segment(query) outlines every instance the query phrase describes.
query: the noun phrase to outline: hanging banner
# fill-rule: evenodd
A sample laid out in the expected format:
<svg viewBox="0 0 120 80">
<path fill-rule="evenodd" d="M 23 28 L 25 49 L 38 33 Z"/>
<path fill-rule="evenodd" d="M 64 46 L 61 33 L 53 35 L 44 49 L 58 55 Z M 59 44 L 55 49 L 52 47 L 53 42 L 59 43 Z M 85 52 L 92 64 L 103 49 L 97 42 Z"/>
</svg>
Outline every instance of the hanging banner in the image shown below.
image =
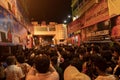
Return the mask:
<svg viewBox="0 0 120 80">
<path fill-rule="evenodd" d="M 109 35 L 110 21 L 109 20 L 105 20 L 105 21 L 100 22 L 96 24 L 85 28 L 86 30 L 86 41 L 105 41 L 109 40 Z"/>
<path fill-rule="evenodd" d="M 85 28 L 81 30 L 81 38 L 82 42 L 86 41 L 86 29 Z"/>
<path fill-rule="evenodd" d="M 108 8 L 107 1 L 105 0 L 100 0 L 100 2 L 96 4 L 87 11 L 86 10 L 85 17 L 85 27 L 92 25 L 101 21 L 105 20 L 109 18 Z"/>
<path fill-rule="evenodd" d="M 112 17 L 116 15 L 119 15 L 120 13 L 120 0 L 108 0 L 109 13 L 110 17 Z"/>
</svg>

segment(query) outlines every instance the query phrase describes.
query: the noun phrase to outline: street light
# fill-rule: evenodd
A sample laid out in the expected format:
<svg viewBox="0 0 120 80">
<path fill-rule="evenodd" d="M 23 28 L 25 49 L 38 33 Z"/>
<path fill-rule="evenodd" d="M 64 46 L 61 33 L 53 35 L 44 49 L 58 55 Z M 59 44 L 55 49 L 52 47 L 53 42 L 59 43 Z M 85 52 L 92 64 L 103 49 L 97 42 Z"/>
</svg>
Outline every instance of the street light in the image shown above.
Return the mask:
<svg viewBox="0 0 120 80">
<path fill-rule="evenodd" d="M 68 23 L 67 22 L 67 20 L 64 20 L 64 24 Z"/>
<path fill-rule="evenodd" d="M 72 21 L 71 15 L 68 15 L 66 20 L 64 20 L 64 24 L 67 24 L 71 22 L 71 19 Z"/>
<path fill-rule="evenodd" d="M 68 15 L 68 18 L 71 18 L 71 15 Z"/>
</svg>

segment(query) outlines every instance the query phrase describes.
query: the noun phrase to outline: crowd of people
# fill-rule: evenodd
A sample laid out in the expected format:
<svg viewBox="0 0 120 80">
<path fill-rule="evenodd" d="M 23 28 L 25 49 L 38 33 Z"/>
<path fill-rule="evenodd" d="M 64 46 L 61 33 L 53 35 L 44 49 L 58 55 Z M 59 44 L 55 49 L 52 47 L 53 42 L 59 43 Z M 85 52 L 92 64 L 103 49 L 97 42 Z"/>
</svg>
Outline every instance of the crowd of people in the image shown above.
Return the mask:
<svg viewBox="0 0 120 80">
<path fill-rule="evenodd" d="M 114 42 L 114 43 L 112 46 L 108 44 L 85 44 L 80 46 L 66 45 L 61 45 L 49 46 L 51 45 L 44 46 L 40 46 L 36 48 L 31 49 L 19 50 L 18 49 L 17 53 L 9 56 L 0 56 L 0 80 L 119 80 L 120 76 L 120 46 L 119 42 Z"/>
</svg>

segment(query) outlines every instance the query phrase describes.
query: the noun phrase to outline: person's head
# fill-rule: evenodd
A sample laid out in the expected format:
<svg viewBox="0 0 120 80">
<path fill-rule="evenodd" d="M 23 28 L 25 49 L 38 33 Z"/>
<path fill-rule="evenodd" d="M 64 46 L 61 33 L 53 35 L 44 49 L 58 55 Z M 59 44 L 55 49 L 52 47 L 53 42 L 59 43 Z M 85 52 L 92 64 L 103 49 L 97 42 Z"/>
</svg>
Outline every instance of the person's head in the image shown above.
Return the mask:
<svg viewBox="0 0 120 80">
<path fill-rule="evenodd" d="M 76 57 L 72 59 L 71 64 L 71 65 L 76 67 L 81 73 L 82 70 L 83 62 L 84 61 L 80 60 L 80 58 Z"/>
<path fill-rule="evenodd" d="M 16 64 L 16 60 L 15 56 L 11 56 L 7 57 L 6 61 L 8 65 L 9 67 L 9 65 L 13 65 Z"/>
<path fill-rule="evenodd" d="M 18 62 L 20 63 L 24 63 L 25 61 L 25 57 L 21 55 L 17 56 L 19 57 L 16 57 Z"/>
<path fill-rule="evenodd" d="M 80 58 L 80 60 L 83 60 L 83 58 L 86 53 L 86 49 L 84 48 L 78 48 L 77 52 L 76 50 L 76 55 L 75 56 Z"/>
<path fill-rule="evenodd" d="M 98 46 L 93 46 L 93 53 L 99 53 L 100 50 Z"/>
<path fill-rule="evenodd" d="M 39 73 L 45 73 L 49 71 L 50 64 L 50 60 L 48 56 L 46 55 L 40 55 L 36 57 L 35 60 L 35 67 Z"/>
<path fill-rule="evenodd" d="M 87 54 L 88 52 L 89 54 L 92 49 L 92 47 L 91 46 L 87 46 L 86 50 Z"/>
<path fill-rule="evenodd" d="M 119 55 L 118 62 L 117 60 L 119 67 L 120 65 L 120 57 Z"/>
<path fill-rule="evenodd" d="M 94 58 L 94 64 L 98 73 L 101 72 L 105 72 L 107 68 L 107 63 L 105 59 L 103 57 L 99 56 L 96 55 Z"/>
<path fill-rule="evenodd" d="M 113 57 L 119 58 L 118 57 L 120 54 L 120 46 L 118 44 L 114 43 L 114 46 L 112 48 L 113 55 L 112 53 Z"/>
<path fill-rule="evenodd" d="M 57 56 L 53 56 L 51 59 L 51 61 L 53 65 L 57 65 L 58 59 L 58 57 Z"/>
<path fill-rule="evenodd" d="M 111 61 L 112 57 L 112 51 L 110 50 L 104 50 L 102 51 L 101 52 L 101 56 L 107 60 L 105 61 Z"/>
</svg>

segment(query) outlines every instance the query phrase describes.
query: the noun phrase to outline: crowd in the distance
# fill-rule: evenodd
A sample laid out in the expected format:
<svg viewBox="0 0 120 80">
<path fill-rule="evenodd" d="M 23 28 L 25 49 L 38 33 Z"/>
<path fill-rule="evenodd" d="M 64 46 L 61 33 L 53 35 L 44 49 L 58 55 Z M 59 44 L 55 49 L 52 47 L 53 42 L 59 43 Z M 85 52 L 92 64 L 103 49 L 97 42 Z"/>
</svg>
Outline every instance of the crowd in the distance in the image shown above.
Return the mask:
<svg viewBox="0 0 120 80">
<path fill-rule="evenodd" d="M 95 44 L 87 44 L 79 46 L 67 45 L 61 45 L 49 46 L 51 45 L 44 46 L 40 46 L 36 48 L 30 49 L 26 49 L 21 51 L 18 50 L 16 54 L 5 57 L 4 56 L 0 56 L 0 80 L 119 80 L 120 76 L 120 47 L 119 43 L 114 42 L 114 43 L 112 46 L 106 43 L 102 44 L 103 43 Z"/>
</svg>

